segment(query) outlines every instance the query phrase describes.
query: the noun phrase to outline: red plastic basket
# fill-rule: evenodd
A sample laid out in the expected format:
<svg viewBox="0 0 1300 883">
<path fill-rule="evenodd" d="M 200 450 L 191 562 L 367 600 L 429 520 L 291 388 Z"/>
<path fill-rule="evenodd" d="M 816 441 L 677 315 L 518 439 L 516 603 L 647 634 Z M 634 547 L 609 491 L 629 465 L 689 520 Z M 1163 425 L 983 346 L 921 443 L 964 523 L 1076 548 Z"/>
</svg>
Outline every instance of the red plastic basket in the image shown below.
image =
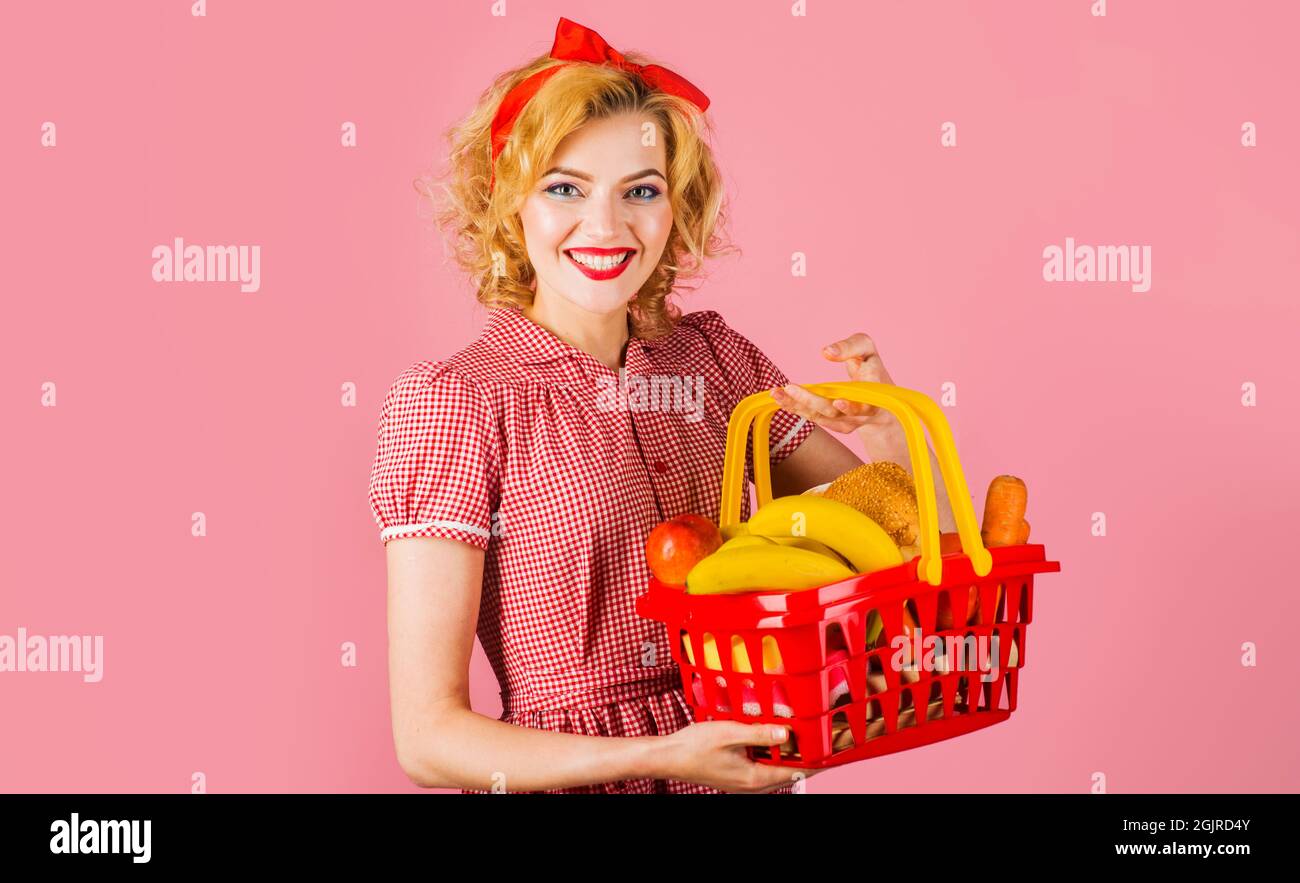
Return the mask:
<svg viewBox="0 0 1300 883">
<path fill-rule="evenodd" d="M 785 725 L 792 735 L 783 746 L 749 749 L 750 757 L 759 762 L 801 768 L 824 768 L 933 743 L 1003 721 L 1015 710 L 1032 608 L 1034 574 L 1061 570 L 1038 543 L 984 549 L 945 417 L 922 393 L 886 384 L 855 382 L 807 386 L 818 394 L 877 404 L 898 416 L 908 437 L 921 517 L 921 555 L 896 567 L 801 591 L 763 591 L 726 595 L 692 595 L 654 579 L 635 605 L 639 615 L 665 623 L 687 697 L 697 721 L 724 719 Z M 742 400 L 730 418 L 720 521 L 725 525 L 737 523 L 749 425 L 753 421 L 755 484 L 760 506 L 771 499 L 767 436 L 775 401 L 765 392 Z M 937 507 L 921 423 L 930 430 L 963 544 L 963 553 L 938 555 Z"/>
</svg>

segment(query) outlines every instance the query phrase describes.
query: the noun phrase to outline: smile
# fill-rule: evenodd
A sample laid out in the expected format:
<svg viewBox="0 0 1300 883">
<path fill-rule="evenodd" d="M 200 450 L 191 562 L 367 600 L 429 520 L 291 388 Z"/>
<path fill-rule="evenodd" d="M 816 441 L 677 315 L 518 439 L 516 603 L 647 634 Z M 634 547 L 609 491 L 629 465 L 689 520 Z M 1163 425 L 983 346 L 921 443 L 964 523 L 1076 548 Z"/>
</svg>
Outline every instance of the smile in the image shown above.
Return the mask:
<svg viewBox="0 0 1300 883">
<path fill-rule="evenodd" d="M 617 277 L 626 269 L 635 250 L 625 250 L 620 254 L 593 254 L 585 252 L 577 252 L 565 250 L 565 254 L 574 265 L 589 278 L 597 280 L 605 280 Z"/>
</svg>

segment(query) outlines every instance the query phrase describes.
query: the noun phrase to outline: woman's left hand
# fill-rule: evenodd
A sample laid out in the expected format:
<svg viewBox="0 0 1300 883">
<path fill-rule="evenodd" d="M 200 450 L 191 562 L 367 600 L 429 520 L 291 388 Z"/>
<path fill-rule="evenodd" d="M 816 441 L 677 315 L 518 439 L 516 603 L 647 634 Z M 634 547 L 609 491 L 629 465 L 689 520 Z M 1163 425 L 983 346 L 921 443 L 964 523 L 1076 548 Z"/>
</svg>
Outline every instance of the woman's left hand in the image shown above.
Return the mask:
<svg viewBox="0 0 1300 883">
<path fill-rule="evenodd" d="M 861 430 L 860 435 L 878 435 L 895 433 L 901 428 L 893 414 L 874 405 L 838 399 L 830 399 L 813 393 L 796 384 L 788 384 L 784 387 L 774 389 L 772 394 L 782 409 L 795 413 L 829 430 L 845 433 Z M 858 332 L 823 348 L 822 355 L 830 361 L 841 362 L 845 365 L 849 380 L 876 382 L 895 385 L 872 339 L 864 333 Z"/>
</svg>

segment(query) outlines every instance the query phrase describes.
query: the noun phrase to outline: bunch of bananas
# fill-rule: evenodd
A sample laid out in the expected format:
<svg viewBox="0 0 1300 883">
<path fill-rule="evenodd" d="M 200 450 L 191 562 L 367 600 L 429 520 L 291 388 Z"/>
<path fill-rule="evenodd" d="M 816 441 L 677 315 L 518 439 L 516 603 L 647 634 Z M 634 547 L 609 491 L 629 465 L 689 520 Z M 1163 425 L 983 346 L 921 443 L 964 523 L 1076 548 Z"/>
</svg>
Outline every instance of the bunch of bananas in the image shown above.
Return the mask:
<svg viewBox="0 0 1300 883">
<path fill-rule="evenodd" d="M 817 493 L 777 497 L 759 509 L 747 523 L 723 528 L 725 542 L 714 552 L 701 559 L 687 574 L 686 589 L 689 594 L 723 594 L 765 590 L 802 590 L 895 566 L 905 561 L 899 546 L 882 526 L 855 507 Z"/>
</svg>

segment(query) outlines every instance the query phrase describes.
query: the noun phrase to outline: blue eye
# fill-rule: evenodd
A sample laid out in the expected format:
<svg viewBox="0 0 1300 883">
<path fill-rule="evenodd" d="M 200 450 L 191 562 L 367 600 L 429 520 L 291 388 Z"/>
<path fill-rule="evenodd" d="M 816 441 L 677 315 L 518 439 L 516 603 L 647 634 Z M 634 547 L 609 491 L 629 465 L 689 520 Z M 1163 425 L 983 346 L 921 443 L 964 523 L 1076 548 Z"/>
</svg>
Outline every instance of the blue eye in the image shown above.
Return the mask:
<svg viewBox="0 0 1300 883">
<path fill-rule="evenodd" d="M 647 194 L 636 198 L 645 201 L 650 201 L 662 194 L 658 188 L 648 185 L 638 185 L 629 190 L 629 194 L 639 190 L 648 192 Z M 576 185 L 569 182 L 558 182 L 548 187 L 544 192 L 563 197 L 577 194 L 570 194 L 558 192 L 557 188 L 572 188 L 576 191 Z"/>
</svg>

